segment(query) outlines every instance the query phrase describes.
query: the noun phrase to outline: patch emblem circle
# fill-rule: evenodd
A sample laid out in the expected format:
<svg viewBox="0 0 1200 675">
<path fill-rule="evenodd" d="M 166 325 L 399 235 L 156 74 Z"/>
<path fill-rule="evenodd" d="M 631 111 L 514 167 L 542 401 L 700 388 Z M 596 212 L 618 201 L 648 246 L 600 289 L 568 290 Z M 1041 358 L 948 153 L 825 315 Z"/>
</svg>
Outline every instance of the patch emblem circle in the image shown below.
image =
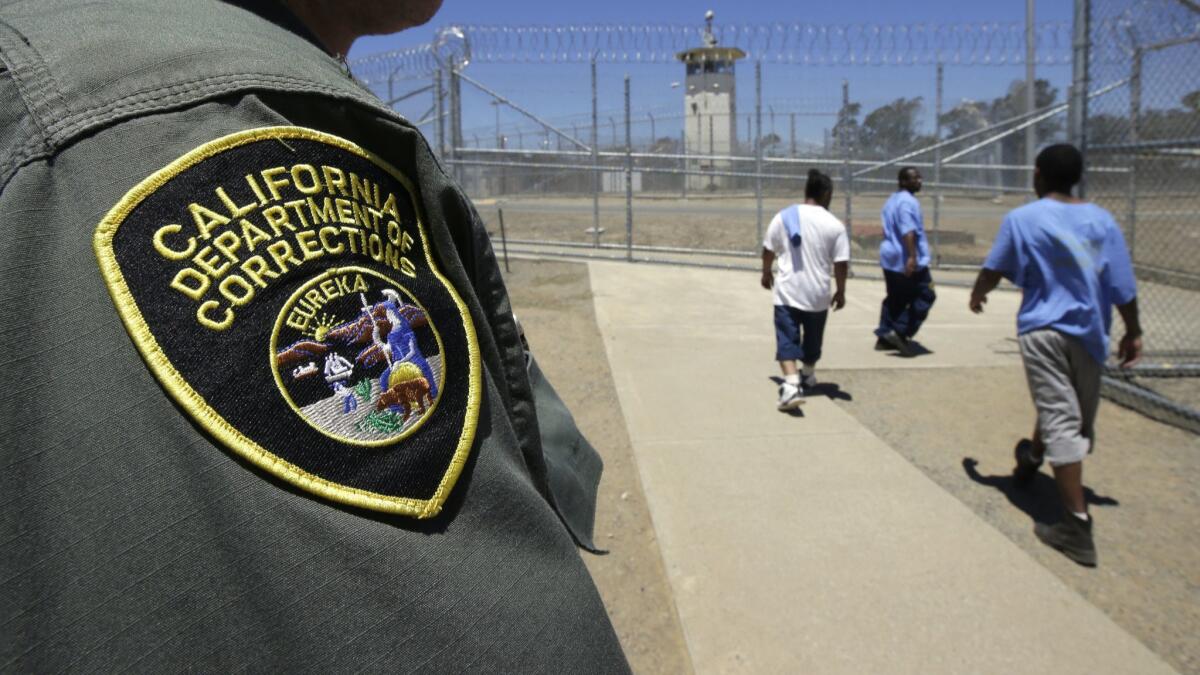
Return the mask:
<svg viewBox="0 0 1200 675">
<path fill-rule="evenodd" d="M 439 513 L 473 447 L 481 404 L 482 374 L 477 338 L 467 305 L 437 266 L 411 181 L 387 161 L 346 139 L 301 127 L 267 127 L 227 135 L 193 149 L 137 184 L 109 212 L 96 228 L 93 242 L 100 269 L 122 321 L 151 372 L 180 407 L 221 445 L 266 471 L 318 496 L 353 506 L 423 518 Z"/>
<path fill-rule="evenodd" d="M 391 444 L 411 435 L 433 412 L 445 383 L 441 364 L 442 342 L 426 311 L 400 281 L 362 267 L 332 268 L 300 286 L 284 305 L 272 330 L 270 357 L 277 386 L 293 410 L 318 431 L 341 442 L 368 447 Z M 428 329 L 436 345 L 436 354 L 420 348 L 416 332 Z M 374 290 L 379 302 L 369 302 L 366 296 Z M 335 347 L 339 344 L 348 345 L 349 355 Z M 295 340 L 282 344 L 289 333 Z M 352 316 L 343 322 L 337 316 Z"/>
</svg>

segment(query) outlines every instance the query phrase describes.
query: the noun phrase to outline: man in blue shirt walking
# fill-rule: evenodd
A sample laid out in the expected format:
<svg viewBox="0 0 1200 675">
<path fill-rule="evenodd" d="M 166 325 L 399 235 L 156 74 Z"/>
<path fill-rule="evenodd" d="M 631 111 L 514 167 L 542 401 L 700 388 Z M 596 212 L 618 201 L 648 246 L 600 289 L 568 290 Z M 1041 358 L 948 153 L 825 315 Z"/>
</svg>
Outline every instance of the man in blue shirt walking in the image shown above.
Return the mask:
<svg viewBox="0 0 1200 675">
<path fill-rule="evenodd" d="M 1121 367 L 1131 367 L 1141 358 L 1142 344 L 1132 263 L 1120 229 L 1107 210 L 1071 196 L 1071 190 L 1082 178 L 1083 162 L 1080 152 L 1070 144 L 1048 146 L 1035 159 L 1034 187 L 1040 199 L 1010 212 L 1003 222 L 992 249 L 979 274 L 970 301 L 971 311 L 981 313 L 988 293 L 1005 277 L 1023 290 L 1018 318 L 1019 343 L 1037 418 L 1033 438 L 1017 443 L 1014 476 L 1019 485 L 1030 482 L 1044 459 L 1050 462 L 1066 513 L 1058 524 L 1034 526 L 1037 537 L 1081 565 L 1095 566 L 1097 559 L 1082 483 L 1082 459 L 1092 451 L 1101 373 L 1109 352 L 1109 333 L 1115 304 L 1127 329 L 1117 348 Z"/>
<path fill-rule="evenodd" d="M 927 317 L 936 298 L 929 269 L 931 259 L 919 202 L 914 195 L 922 188 L 922 176 L 915 167 L 905 167 L 899 170 L 898 178 L 899 190 L 888 199 L 882 210 L 883 239 L 880 246 L 880 262 L 884 274 L 887 294 L 882 304 L 879 326 L 876 331 L 876 350 L 896 349 L 902 356 L 913 356 L 916 352 L 910 341 Z"/>
</svg>

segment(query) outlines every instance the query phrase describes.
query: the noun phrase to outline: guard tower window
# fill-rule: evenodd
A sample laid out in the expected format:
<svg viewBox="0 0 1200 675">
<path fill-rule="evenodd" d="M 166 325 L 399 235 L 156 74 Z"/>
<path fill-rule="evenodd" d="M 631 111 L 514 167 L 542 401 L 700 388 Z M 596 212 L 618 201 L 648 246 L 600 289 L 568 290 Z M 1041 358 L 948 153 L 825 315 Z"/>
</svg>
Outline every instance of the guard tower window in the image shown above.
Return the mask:
<svg viewBox="0 0 1200 675">
<path fill-rule="evenodd" d="M 686 64 L 686 75 L 696 75 L 701 73 L 708 74 L 734 73 L 734 65 L 733 61 L 715 60 L 691 61 Z"/>
</svg>

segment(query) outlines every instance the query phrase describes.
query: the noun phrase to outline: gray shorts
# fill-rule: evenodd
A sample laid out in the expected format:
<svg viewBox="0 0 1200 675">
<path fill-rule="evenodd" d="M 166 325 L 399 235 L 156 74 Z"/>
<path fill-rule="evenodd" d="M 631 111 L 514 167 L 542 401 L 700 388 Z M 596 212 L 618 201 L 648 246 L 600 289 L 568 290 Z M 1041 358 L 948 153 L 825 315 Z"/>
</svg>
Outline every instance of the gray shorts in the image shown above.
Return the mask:
<svg viewBox="0 0 1200 675">
<path fill-rule="evenodd" d="M 1099 402 L 1101 365 L 1092 358 L 1079 340 L 1052 329 L 1040 329 L 1019 336 L 1019 343 L 1031 394 L 1037 412 L 1038 426 L 1045 448 L 1045 458 L 1053 467 L 1080 461 L 1091 451 L 1094 440 L 1094 424 Z"/>
</svg>

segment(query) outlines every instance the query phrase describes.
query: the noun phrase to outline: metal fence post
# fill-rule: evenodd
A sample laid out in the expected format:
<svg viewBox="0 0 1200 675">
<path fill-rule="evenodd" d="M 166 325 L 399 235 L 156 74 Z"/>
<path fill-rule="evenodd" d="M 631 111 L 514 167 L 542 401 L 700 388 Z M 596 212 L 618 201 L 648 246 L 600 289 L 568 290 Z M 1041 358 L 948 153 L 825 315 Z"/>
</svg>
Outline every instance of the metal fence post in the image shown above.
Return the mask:
<svg viewBox="0 0 1200 675">
<path fill-rule="evenodd" d="M 505 271 L 509 273 L 509 259 L 507 243 L 507 239 L 504 219 L 502 206 L 498 204 L 497 207 L 497 212 L 499 224 L 501 230 L 503 255 L 504 259 Z"/>
<path fill-rule="evenodd" d="M 935 147 L 933 159 L 934 198 L 933 211 L 933 235 L 932 240 L 935 268 L 940 266 L 941 259 L 940 252 L 940 209 L 942 200 L 941 173 L 942 166 L 941 157 L 941 145 Z M 942 139 L 942 126 L 941 121 L 943 106 L 944 65 L 939 60 L 936 71 L 935 128 L 935 143 L 940 143 Z"/>
<path fill-rule="evenodd" d="M 1025 30 L 1026 52 L 1026 74 L 1025 113 L 1032 116 L 1036 108 L 1036 75 L 1035 71 L 1036 49 L 1034 34 L 1035 0 L 1026 0 L 1026 19 Z M 1037 124 L 1031 124 L 1025 131 L 1025 164 L 1030 166 L 1034 164 L 1037 142 Z M 1032 185 L 1033 174 L 1031 168 L 1027 176 L 1027 185 Z"/>
<path fill-rule="evenodd" d="M 681 160 L 680 159 L 682 172 L 681 177 L 682 181 L 681 198 L 686 199 L 688 187 L 687 160 L 687 143 L 686 128 L 687 120 L 685 117 L 684 122 L 684 128 L 681 132 L 680 136 Z"/>
<path fill-rule="evenodd" d="M 1090 12 L 1091 6 L 1090 0 L 1074 0 L 1073 33 L 1073 65 L 1070 112 L 1070 141 L 1083 153 L 1085 167 L 1087 164 L 1087 118 L 1089 75 Z M 1080 197 L 1086 196 L 1087 172 L 1079 183 L 1078 192 Z"/>
<path fill-rule="evenodd" d="M 843 158 L 843 173 L 845 185 L 845 225 L 848 237 L 852 238 L 852 209 L 853 175 L 851 170 L 852 140 L 848 134 L 848 125 L 842 124 Z M 843 80 L 842 92 L 843 106 L 843 111 L 848 110 L 849 102 L 849 85 L 848 80 Z"/>
<path fill-rule="evenodd" d="M 789 113 L 790 121 L 790 150 L 789 157 L 794 158 L 796 157 L 796 139 L 795 122 L 796 114 L 793 112 Z"/>
<path fill-rule="evenodd" d="M 757 133 L 754 139 L 755 163 L 756 233 L 756 239 L 751 250 L 755 250 L 762 240 L 763 218 L 762 153 L 762 76 L 761 61 L 755 61 L 755 81 L 756 129 Z"/>
<path fill-rule="evenodd" d="M 435 85 L 436 129 L 436 138 L 438 158 L 443 161 L 445 160 L 445 128 L 444 121 L 445 117 L 444 110 L 443 72 L 440 68 L 435 71 Z"/>
<path fill-rule="evenodd" d="M 1130 143 L 1136 145 L 1139 141 L 1140 114 L 1142 93 L 1142 78 L 1144 51 L 1142 47 L 1138 46 L 1134 52 L 1131 68 L 1130 83 L 1130 126 L 1128 138 Z M 1139 165 L 1139 153 L 1135 150 L 1131 158 L 1131 165 L 1129 172 L 1128 191 L 1129 212 L 1128 219 L 1128 234 L 1127 238 L 1131 261 L 1136 264 L 1136 252 L 1137 190 L 1137 177 Z"/>
<path fill-rule="evenodd" d="M 463 181 L 463 174 L 462 167 L 457 161 L 459 157 L 458 149 L 462 146 L 461 130 L 461 86 L 458 74 L 459 64 L 452 59 L 450 74 L 450 117 L 451 121 L 449 154 L 454 161 L 454 176 L 460 185 Z"/>
<path fill-rule="evenodd" d="M 626 209 L 626 259 L 632 262 L 633 216 L 633 169 L 632 146 L 631 111 L 630 76 L 626 75 L 624 80 L 625 132 L 625 175 Z"/>
<path fill-rule="evenodd" d="M 709 144 L 708 151 L 709 173 L 708 190 L 711 192 L 714 188 L 714 177 L 712 173 L 715 169 L 715 161 L 711 159 L 715 155 L 714 146 L 714 125 L 713 123 L 714 115 L 709 113 L 708 117 L 709 123 L 708 136 Z M 734 123 L 736 126 L 736 119 Z"/>
<path fill-rule="evenodd" d="M 590 64 L 591 80 L 592 110 L 591 146 L 592 173 L 591 171 L 593 202 L 593 247 L 598 248 L 600 244 L 600 226 L 599 205 L 600 183 L 601 177 L 599 169 L 598 142 L 598 108 L 597 85 L 597 69 L 595 56 L 593 53 Z"/>
</svg>

